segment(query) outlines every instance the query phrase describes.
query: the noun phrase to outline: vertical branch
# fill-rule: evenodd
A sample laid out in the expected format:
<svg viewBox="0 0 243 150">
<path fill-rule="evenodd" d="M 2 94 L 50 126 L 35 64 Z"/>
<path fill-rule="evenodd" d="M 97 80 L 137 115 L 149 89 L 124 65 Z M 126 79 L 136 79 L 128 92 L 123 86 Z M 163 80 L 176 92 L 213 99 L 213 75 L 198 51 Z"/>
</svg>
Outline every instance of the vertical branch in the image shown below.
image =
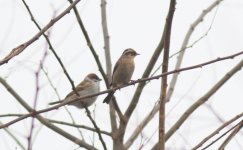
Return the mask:
<svg viewBox="0 0 243 150">
<path fill-rule="evenodd" d="M 163 76 L 161 80 L 161 94 L 160 99 L 159 118 L 159 148 L 160 150 L 164 150 L 165 148 L 165 103 L 167 87 L 167 76 Z M 169 58 L 170 42 L 171 30 L 172 26 L 172 22 L 174 14 L 176 2 L 176 0 L 171 0 L 170 5 L 169 11 L 168 15 L 166 19 L 167 25 L 165 28 L 165 32 L 164 47 L 164 52 L 162 70 L 162 74 L 168 72 Z"/>
<path fill-rule="evenodd" d="M 240 61 L 240 62 L 227 73 L 226 73 L 224 77 L 223 77 L 210 89 L 209 89 L 207 93 L 206 93 L 201 97 L 193 104 L 188 108 L 178 120 L 168 131 L 165 136 L 165 141 L 167 141 L 181 126 L 194 111 L 203 104 L 207 101 L 208 101 L 210 97 L 218 91 L 231 77 L 243 67 L 243 60 Z M 156 150 L 158 149 L 158 143 L 151 149 Z"/>
<path fill-rule="evenodd" d="M 137 105 L 142 92 L 146 84 L 145 82 L 140 82 L 138 85 L 136 90 L 134 94 L 130 104 L 125 112 L 125 118 L 128 120 L 124 123 L 120 124 L 119 129 L 119 133 L 117 133 L 121 139 L 119 140 L 123 142 L 123 139 L 127 125 L 128 122 L 131 116 Z M 142 78 L 147 78 L 151 72 L 161 53 L 164 47 L 164 42 L 166 27 L 168 23 L 167 21 L 164 26 L 162 36 L 159 43 L 154 52 L 144 72 L 142 76 Z M 169 11 L 167 15 L 168 17 L 169 13 Z"/>
<path fill-rule="evenodd" d="M 106 10 L 106 6 L 107 4 L 106 0 L 101 0 L 101 14 L 102 24 L 104 43 L 105 56 L 106 62 L 106 70 L 108 79 L 110 79 L 111 78 L 112 66 L 110 52 L 110 40 L 109 40 L 110 38 L 108 30 Z"/>
<path fill-rule="evenodd" d="M 106 11 L 107 1 L 105 0 L 101 0 L 101 13 L 102 27 L 104 43 L 105 58 L 106 62 L 106 70 L 108 81 L 111 81 L 112 65 L 111 61 L 110 48 L 110 38 L 108 30 L 107 20 L 107 16 Z M 110 109 L 110 114 L 111 128 L 113 133 L 117 130 L 116 113 L 115 115 L 114 103 L 110 103 L 109 107 Z M 112 102 L 115 102 L 117 104 L 115 99 L 113 99 Z M 117 105 L 116 105 L 117 107 L 119 106 Z"/>
<path fill-rule="evenodd" d="M 39 77 L 41 69 L 41 67 L 43 64 L 47 55 L 47 44 L 42 58 L 38 67 L 37 71 L 35 73 L 35 82 L 36 86 L 35 84 L 36 87 L 35 94 L 34 98 L 33 109 L 36 110 L 37 106 L 39 91 L 40 87 L 39 86 Z M 31 141 L 34 129 L 34 125 L 35 119 L 36 118 L 32 117 L 30 130 L 29 135 L 27 139 L 28 139 L 28 150 L 32 149 L 31 146 Z"/>
<path fill-rule="evenodd" d="M 37 106 L 39 91 L 40 88 L 39 83 L 39 78 L 42 67 L 48 54 L 47 52 L 48 48 L 48 42 L 45 46 L 43 55 L 41 59 L 38 67 L 35 73 L 35 82 L 36 86 L 35 84 L 36 87 L 35 94 L 34 98 L 33 109 L 36 110 Z M 28 150 L 32 149 L 31 146 L 32 148 L 31 142 L 34 129 L 34 125 L 35 119 L 33 116 L 31 120 L 31 125 L 29 135 L 27 139 L 28 139 Z M 48 32 L 47 37 L 51 36 L 50 35 L 50 32 Z"/>
<path fill-rule="evenodd" d="M 180 53 L 177 60 L 175 70 L 181 69 L 180 68 L 183 57 L 185 53 L 185 49 L 187 46 L 189 40 L 194 30 L 199 24 L 199 23 L 203 21 L 205 16 L 211 12 L 215 7 L 219 5 L 222 0 L 219 0 L 213 3 L 201 13 L 201 15 L 193 22 L 186 35 L 182 44 L 180 51 L 179 51 Z M 159 104 L 156 104 L 152 110 L 151 111 L 138 126 L 134 131 L 131 136 L 127 141 L 125 145 L 125 147 L 129 148 L 135 139 L 143 129 L 149 122 L 159 110 Z M 166 96 L 166 102 L 168 102 L 173 94 L 174 88 L 176 84 L 179 73 L 174 73 L 171 80 Z"/>
</svg>

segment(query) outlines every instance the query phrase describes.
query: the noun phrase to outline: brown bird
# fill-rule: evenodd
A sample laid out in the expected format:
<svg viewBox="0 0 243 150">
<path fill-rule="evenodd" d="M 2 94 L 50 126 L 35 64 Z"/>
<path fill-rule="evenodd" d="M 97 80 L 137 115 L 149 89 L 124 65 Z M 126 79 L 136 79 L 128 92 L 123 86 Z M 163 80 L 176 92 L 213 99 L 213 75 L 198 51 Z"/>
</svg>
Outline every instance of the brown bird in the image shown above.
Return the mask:
<svg viewBox="0 0 243 150">
<path fill-rule="evenodd" d="M 99 84 L 101 80 L 96 74 L 92 73 L 91 73 L 87 75 L 81 83 L 76 86 L 76 89 L 80 96 L 81 97 L 82 97 L 93 94 L 100 92 L 100 86 Z M 95 97 L 86 98 L 79 101 L 74 102 L 69 104 L 70 105 L 76 106 L 78 108 L 84 108 L 84 106 L 88 107 L 94 103 L 98 96 L 93 96 Z M 72 91 L 62 100 L 49 103 L 49 105 L 51 105 L 61 103 L 65 101 L 70 101 L 74 99 L 80 97 L 73 91 Z"/>
<path fill-rule="evenodd" d="M 130 81 L 134 71 L 135 66 L 134 61 L 135 56 L 139 55 L 136 51 L 130 48 L 129 48 L 125 50 L 124 51 L 121 56 L 116 63 L 114 68 L 113 71 L 111 84 L 111 88 L 118 87 L 130 82 L 128 81 Z M 111 91 L 104 100 L 103 103 L 109 103 L 112 97 L 115 92 L 116 91 Z"/>
</svg>

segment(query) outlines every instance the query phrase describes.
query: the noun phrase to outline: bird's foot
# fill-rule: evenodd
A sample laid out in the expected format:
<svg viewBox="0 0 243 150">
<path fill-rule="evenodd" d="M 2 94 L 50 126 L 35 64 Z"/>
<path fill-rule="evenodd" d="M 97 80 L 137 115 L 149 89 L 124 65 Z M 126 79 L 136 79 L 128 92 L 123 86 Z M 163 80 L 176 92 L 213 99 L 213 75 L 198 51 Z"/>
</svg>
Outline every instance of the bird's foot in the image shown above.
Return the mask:
<svg viewBox="0 0 243 150">
<path fill-rule="evenodd" d="M 130 83 L 134 85 L 135 85 L 135 81 L 137 80 L 130 80 Z"/>
</svg>

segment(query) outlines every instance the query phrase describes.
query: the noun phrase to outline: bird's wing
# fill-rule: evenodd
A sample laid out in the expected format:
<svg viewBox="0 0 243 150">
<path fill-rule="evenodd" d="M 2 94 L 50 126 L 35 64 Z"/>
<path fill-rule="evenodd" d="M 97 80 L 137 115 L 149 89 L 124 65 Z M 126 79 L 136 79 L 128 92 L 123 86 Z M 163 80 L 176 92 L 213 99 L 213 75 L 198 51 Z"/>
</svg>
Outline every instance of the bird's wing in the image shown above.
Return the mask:
<svg viewBox="0 0 243 150">
<path fill-rule="evenodd" d="M 75 87 L 76 91 L 78 91 L 78 93 L 79 93 L 85 89 L 87 89 L 91 87 L 93 85 L 89 82 L 85 82 L 83 80 L 80 84 Z M 74 91 L 71 91 L 66 97 L 65 99 L 74 95 L 76 95 Z"/>
<path fill-rule="evenodd" d="M 112 80 L 110 84 L 110 87 L 112 85 L 114 72 L 115 72 L 118 67 L 118 61 L 117 61 L 114 67 L 112 75 Z"/>
</svg>

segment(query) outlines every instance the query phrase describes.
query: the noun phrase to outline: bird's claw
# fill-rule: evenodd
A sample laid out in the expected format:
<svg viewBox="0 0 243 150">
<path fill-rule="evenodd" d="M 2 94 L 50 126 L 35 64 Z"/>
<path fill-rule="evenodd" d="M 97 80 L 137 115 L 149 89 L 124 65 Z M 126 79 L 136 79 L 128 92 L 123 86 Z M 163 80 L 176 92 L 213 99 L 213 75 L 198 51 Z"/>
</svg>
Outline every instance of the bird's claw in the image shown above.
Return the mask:
<svg viewBox="0 0 243 150">
<path fill-rule="evenodd" d="M 134 85 L 136 84 L 134 82 L 137 80 L 130 80 L 130 83 Z"/>
</svg>

